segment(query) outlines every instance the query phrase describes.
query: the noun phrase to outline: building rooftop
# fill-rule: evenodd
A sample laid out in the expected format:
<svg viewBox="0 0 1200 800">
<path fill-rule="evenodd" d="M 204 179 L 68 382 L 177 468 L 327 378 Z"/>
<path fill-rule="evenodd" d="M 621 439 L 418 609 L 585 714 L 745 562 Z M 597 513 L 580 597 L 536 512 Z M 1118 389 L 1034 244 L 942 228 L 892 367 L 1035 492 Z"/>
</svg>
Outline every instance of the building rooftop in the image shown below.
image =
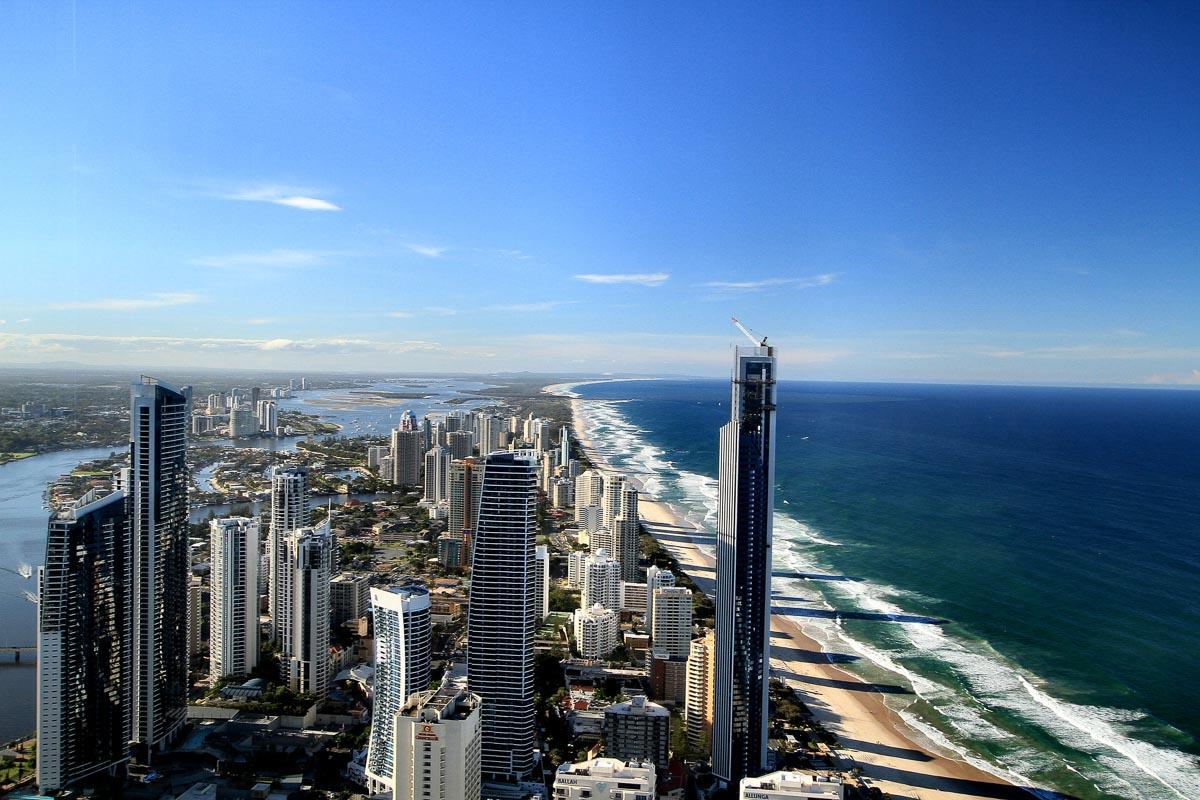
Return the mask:
<svg viewBox="0 0 1200 800">
<path fill-rule="evenodd" d="M 455 720 L 464 720 L 482 703 L 478 696 L 465 691 L 455 683 L 445 683 L 437 689 L 412 695 L 402 707 L 399 713 L 406 716 L 419 717 L 428 721 Z"/>
<path fill-rule="evenodd" d="M 615 714 L 638 715 L 669 717 L 669 711 L 663 706 L 650 701 L 643 695 L 635 695 L 627 701 L 611 705 L 606 709 L 606 713 Z"/>
</svg>

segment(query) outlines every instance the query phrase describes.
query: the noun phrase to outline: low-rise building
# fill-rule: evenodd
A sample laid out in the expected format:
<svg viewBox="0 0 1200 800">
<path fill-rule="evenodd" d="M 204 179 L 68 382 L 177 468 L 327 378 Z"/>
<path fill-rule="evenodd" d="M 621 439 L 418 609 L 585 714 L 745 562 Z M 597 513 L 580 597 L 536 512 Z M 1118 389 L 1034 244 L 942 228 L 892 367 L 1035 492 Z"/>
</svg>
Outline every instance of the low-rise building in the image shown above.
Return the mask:
<svg viewBox="0 0 1200 800">
<path fill-rule="evenodd" d="M 634 761 L 628 762 L 612 758 L 602 757 L 578 763 L 564 763 L 557 769 L 554 785 L 554 796 L 555 800 L 654 800 L 655 795 L 656 773 L 654 764 Z"/>
<path fill-rule="evenodd" d="M 758 777 L 742 779 L 740 786 L 740 800 L 841 800 L 844 796 L 843 784 L 839 777 L 797 772 L 779 771 Z"/>
</svg>

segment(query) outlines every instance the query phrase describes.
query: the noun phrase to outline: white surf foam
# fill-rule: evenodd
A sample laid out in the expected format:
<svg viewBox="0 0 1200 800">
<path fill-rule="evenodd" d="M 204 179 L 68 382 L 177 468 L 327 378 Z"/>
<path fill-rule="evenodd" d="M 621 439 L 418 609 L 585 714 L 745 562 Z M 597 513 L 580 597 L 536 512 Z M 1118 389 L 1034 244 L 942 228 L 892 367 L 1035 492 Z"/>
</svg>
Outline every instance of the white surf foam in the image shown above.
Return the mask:
<svg viewBox="0 0 1200 800">
<path fill-rule="evenodd" d="M 897 708 L 905 722 L 934 745 L 1001 777 L 1031 785 L 1029 776 L 1058 768 L 1075 771 L 1102 791 L 1148 800 L 1200 797 L 1200 763 L 1191 755 L 1140 740 L 1121 730 L 1143 718 L 1140 714 L 1108 708 L 1071 704 L 1054 697 L 984 643 L 959 641 L 937 625 L 924 622 L 891 622 L 896 633 L 878 647 L 848 634 L 841 619 L 798 617 L 801 627 L 827 650 L 850 651 L 907 683 L 916 695 L 937 710 L 947 724 L 967 739 L 994 742 L 1004 752 L 1001 765 L 986 761 L 905 707 Z M 575 404 L 587 437 L 608 468 L 636 477 L 649 497 L 669 503 L 692 521 L 710 530 L 715 526 L 718 503 L 718 483 L 708 476 L 676 468 L 661 449 L 648 442 L 643 431 L 623 417 L 617 400 L 592 400 Z M 841 545 L 787 512 L 775 512 L 777 564 L 804 573 L 827 571 L 820 556 L 824 549 Z M 830 593 L 840 608 L 870 612 L 901 619 L 912 614 L 896 601 L 920 599 L 919 595 L 864 581 L 831 581 L 820 589 Z M 1090 754 L 1101 768 L 1080 767 L 1051 752 L 1038 749 L 989 719 L 995 709 L 1002 709 L 1043 730 L 1065 746 Z M 921 657 L 938 659 L 961 680 L 961 686 L 948 686 L 905 666 L 902 661 Z M 782 582 L 786 593 L 830 611 L 834 608 L 809 580 L 787 579 Z"/>
</svg>

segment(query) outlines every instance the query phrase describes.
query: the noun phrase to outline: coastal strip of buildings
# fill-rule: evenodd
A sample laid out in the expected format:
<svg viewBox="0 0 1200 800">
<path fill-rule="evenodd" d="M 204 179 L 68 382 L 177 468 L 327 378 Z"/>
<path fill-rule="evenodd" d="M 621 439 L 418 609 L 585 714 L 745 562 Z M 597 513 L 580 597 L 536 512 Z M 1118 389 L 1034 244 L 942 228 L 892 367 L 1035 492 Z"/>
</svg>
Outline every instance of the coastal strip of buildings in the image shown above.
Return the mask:
<svg viewBox="0 0 1200 800">
<path fill-rule="evenodd" d="M 347 767 L 347 777 L 372 794 L 398 798 L 641 798 L 682 796 L 681 752 L 744 797 L 841 797 L 841 782 L 815 774 L 776 772 L 769 744 L 769 613 L 774 459 L 775 355 L 763 344 L 735 350 L 730 419 L 721 430 L 715 628 L 697 625 L 693 590 L 667 569 L 643 563 L 638 489 L 627 477 L 582 467 L 573 454 L 569 428 L 542 419 L 456 411 L 420 419 L 406 411 L 385 446 L 369 448 L 367 466 L 389 482 L 421 496 L 420 506 L 437 525 L 436 564 L 470 577 L 460 659 L 437 678 L 432 669 L 434 628 L 454 616 L 422 580 L 344 570 L 332 513 L 313 516 L 308 468 L 297 464 L 271 467 L 269 506 L 263 517 L 231 516 L 209 522 L 207 582 L 193 576 L 189 559 L 186 436 L 192 413 L 190 393 L 144 377 L 131 389 L 130 467 L 121 471 L 112 493 L 89 493 L 51 515 L 45 565 L 39 574 L 38 785 L 46 794 L 147 766 L 180 742 L 188 716 L 189 666 L 207 641 L 207 682 L 234 697 L 259 696 L 265 681 L 324 704 L 338 674 L 365 687 L 371 706 L 370 733 Z M 573 651 L 563 662 L 574 679 L 558 712 L 568 719 L 585 760 L 550 769 L 540 731 L 534 657 L 548 634 Z M 360 665 L 336 661 L 333 632 L 362 622 L 371 642 Z M 210 395 L 204 417 L 227 413 L 234 431 L 245 402 L 235 394 L 229 400 Z M 579 591 L 578 607 L 568 615 L 551 609 L 551 593 Z M 618 696 L 602 701 L 595 687 L 617 674 L 625 681 Z M 574 521 L 572 544 L 546 526 L 544 516 Z M 251 396 L 263 431 L 262 402 Z"/>
</svg>

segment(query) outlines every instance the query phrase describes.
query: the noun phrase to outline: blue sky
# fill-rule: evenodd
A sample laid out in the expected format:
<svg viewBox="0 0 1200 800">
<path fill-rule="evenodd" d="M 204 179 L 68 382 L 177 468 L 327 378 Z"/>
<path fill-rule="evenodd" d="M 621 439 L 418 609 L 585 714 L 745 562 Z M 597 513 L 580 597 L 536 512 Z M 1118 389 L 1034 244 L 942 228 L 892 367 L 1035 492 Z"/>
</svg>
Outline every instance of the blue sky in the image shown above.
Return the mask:
<svg viewBox="0 0 1200 800">
<path fill-rule="evenodd" d="M 1195 7 L 1097 3 L 473 4 L 194 4 L 5 2 L 0 14 L 0 363 L 73 361 L 146 367 L 187 365 L 371 370 L 727 372 L 733 313 L 779 345 L 787 378 L 1078 383 L 1200 383 L 1200 16 Z"/>
</svg>

